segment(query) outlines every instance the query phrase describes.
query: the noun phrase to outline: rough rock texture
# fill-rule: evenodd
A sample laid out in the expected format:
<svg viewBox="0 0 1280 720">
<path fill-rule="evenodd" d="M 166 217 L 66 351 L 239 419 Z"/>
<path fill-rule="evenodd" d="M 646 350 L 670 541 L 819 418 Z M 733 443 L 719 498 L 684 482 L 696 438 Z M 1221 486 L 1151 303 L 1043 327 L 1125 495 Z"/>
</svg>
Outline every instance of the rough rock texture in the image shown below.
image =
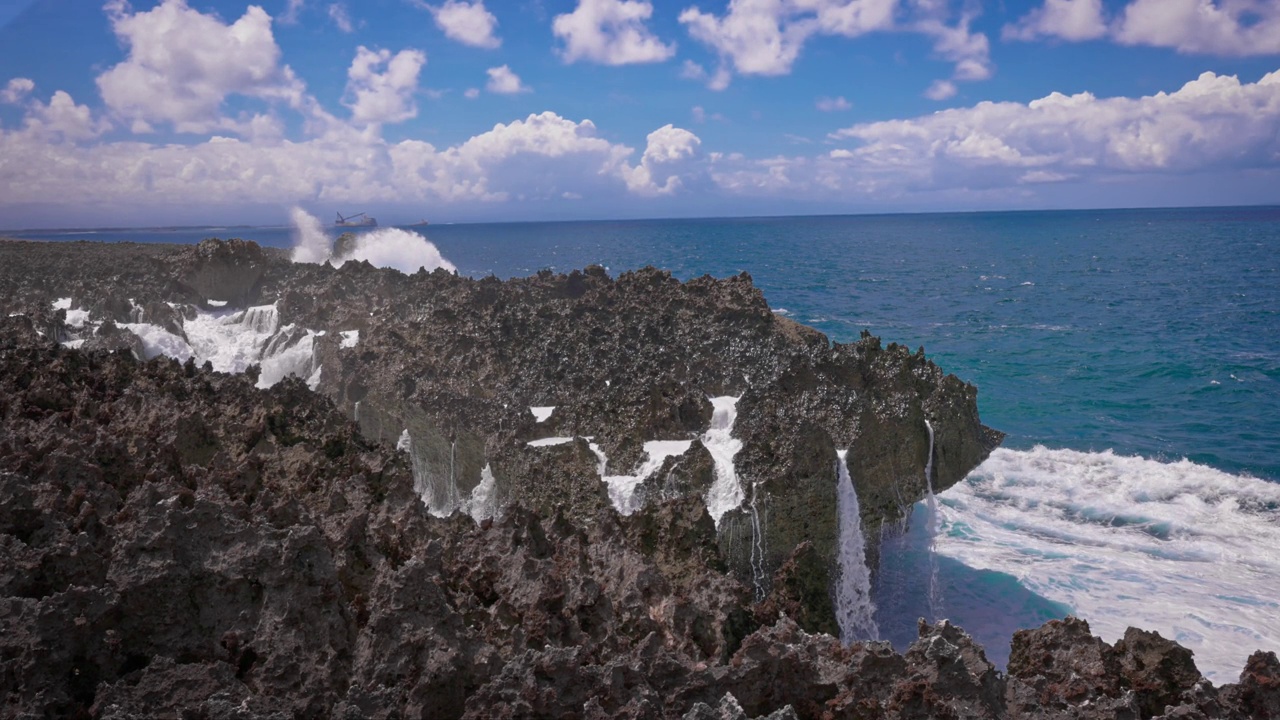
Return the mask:
<svg viewBox="0 0 1280 720">
<path fill-rule="evenodd" d="M 311 345 L 307 376 L 373 439 L 392 444 L 406 437 L 417 491 L 438 516 L 468 509 L 487 468 L 493 479 L 487 512 L 516 503 L 546 515 L 564 511 L 578 524 L 592 523 L 611 502 L 600 476 L 633 474 L 645 459 L 645 441 L 690 440 L 691 449 L 648 477 L 637 492 L 645 503 L 707 494 L 716 470 L 701 439 L 712 421 L 711 396 L 739 397 L 732 434 L 743 443 L 734 461 L 744 501 L 720 520 L 717 537 L 729 570 L 763 599 L 775 576 L 803 542 L 810 548 L 788 577 L 807 587 L 798 619 L 808 631 L 832 630 L 831 591 L 839 524 L 836 514 L 837 449 L 848 449 L 850 475 L 858 492 L 865 535 L 877 539 L 881 523 L 896 523 L 930 485 L 938 492 L 961 480 L 1002 438 L 978 419 L 975 388 L 941 371 L 920 353 L 867 335 L 852 345 L 831 344 L 823 334 L 773 313 L 749 276 L 681 282 L 652 267 L 611 278 L 598 266 L 560 276 L 545 271 L 525 280 L 471 279 L 440 271 L 408 275 L 352 261 L 340 266 L 296 264 L 251 242 L 210 240 L 187 247 L 120 245 L 64 244 L 0 242 L 0 312 L 25 312 L 54 340 L 83 336 L 91 347 L 141 349 L 138 337 L 109 323 L 151 323 L 185 338 L 182 326 L 199 311 L 275 304 L 281 328 L 266 349 Z M 67 328 L 64 312 L 49 309 L 57 297 L 71 297 L 73 309 L 88 310 L 91 328 Z M 563 445 L 533 448 L 528 441 L 557 436 L 579 438 Z M 536 422 L 530 406 L 555 406 L 548 421 Z M 933 478 L 925 478 L 931 447 L 926 421 L 934 426 Z M 873 540 L 868 551 L 873 568 L 878 554 Z"/>
<path fill-rule="evenodd" d="M 684 496 L 653 503 L 627 518 L 604 506 L 587 519 L 580 510 L 542 514 L 515 504 L 498 520 L 433 517 L 419 500 L 408 455 L 364 438 L 344 413 L 295 378 L 258 390 L 251 375 L 227 375 L 161 358 L 140 364 L 129 352 L 67 350 L 47 340 L 31 318 L 0 316 L 0 717 L 387 718 L 954 718 L 1275 717 L 1280 705 L 1280 664 L 1273 653 L 1253 655 L 1238 685 L 1216 689 L 1197 673 L 1188 651 L 1151 633 L 1133 630 L 1113 646 L 1089 636 L 1087 624 L 1070 618 L 1014 637 L 1008 676 L 999 675 L 969 637 L 949 623 L 921 624 L 919 638 L 903 655 L 881 642 L 844 646 L 831 635 L 808 633 L 786 614 L 793 584 L 784 565 L 767 601 L 751 605 L 752 589 L 728 573 L 712 521 L 699 498 Z M 791 554 L 799 564 L 811 549 L 804 545 Z"/>
</svg>

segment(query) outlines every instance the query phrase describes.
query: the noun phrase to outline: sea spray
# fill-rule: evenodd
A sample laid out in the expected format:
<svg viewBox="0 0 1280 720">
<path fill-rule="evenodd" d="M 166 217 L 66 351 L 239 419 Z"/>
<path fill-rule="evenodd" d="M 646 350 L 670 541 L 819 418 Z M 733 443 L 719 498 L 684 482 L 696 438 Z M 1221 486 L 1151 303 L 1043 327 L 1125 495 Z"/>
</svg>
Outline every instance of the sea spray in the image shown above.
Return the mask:
<svg viewBox="0 0 1280 720">
<path fill-rule="evenodd" d="M 736 405 L 740 397 L 723 396 L 710 398 L 713 408 L 713 415 L 709 429 L 700 439 L 710 453 L 714 461 L 715 478 L 705 497 L 707 510 L 718 529 L 722 516 L 729 511 L 740 506 L 746 496 L 735 471 L 734 458 L 742 447 L 742 441 L 731 435 L 737 415 Z"/>
<path fill-rule="evenodd" d="M 935 435 L 931 423 L 925 418 L 925 423 L 928 433 L 929 441 L 925 472 L 926 485 L 927 529 L 929 540 L 929 608 L 932 619 L 936 621 L 943 616 L 943 600 L 936 549 L 936 541 L 940 528 L 940 518 L 938 506 L 932 485 Z"/>
<path fill-rule="evenodd" d="M 292 262 L 319 264 L 329 260 L 331 249 L 331 240 L 325 232 L 320 220 L 299 207 L 293 207 L 290 212 L 291 221 L 294 228 L 291 256 Z"/>
<path fill-rule="evenodd" d="M 836 613 L 843 643 L 847 645 L 857 640 L 879 639 L 879 631 L 874 618 L 876 609 L 871 596 L 870 572 L 866 563 L 865 540 L 862 533 L 859 502 L 847 465 L 847 450 L 839 450 L 837 466 L 837 493 L 839 528 L 838 563 L 840 573 L 836 591 Z"/>
<path fill-rule="evenodd" d="M 356 234 L 353 243 L 339 257 L 333 254 L 332 242 L 319 219 L 296 207 L 291 210 L 291 217 L 294 228 L 294 244 L 290 255 L 294 262 L 311 263 L 329 263 L 338 268 L 349 260 L 366 261 L 377 267 L 392 268 L 410 275 L 422 268 L 429 272 L 439 268 L 456 273 L 456 266 L 443 257 L 436 246 L 419 233 L 396 228 L 383 228 Z"/>
</svg>

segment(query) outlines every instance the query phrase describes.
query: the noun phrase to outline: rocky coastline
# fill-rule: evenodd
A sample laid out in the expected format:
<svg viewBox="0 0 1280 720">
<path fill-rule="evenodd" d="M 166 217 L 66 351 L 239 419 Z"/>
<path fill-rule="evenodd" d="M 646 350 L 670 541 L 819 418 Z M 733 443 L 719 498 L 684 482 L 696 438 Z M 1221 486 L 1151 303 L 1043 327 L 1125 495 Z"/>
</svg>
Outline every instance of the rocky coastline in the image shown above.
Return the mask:
<svg viewBox="0 0 1280 720">
<path fill-rule="evenodd" d="M 1273 653 L 1255 653 L 1237 684 L 1216 688 L 1197 672 L 1189 650 L 1136 628 L 1110 646 L 1072 617 L 1016 634 L 1005 673 L 958 627 L 921 623 L 919 640 L 901 655 L 884 642 L 842 644 L 835 596 L 841 521 L 835 508 L 842 456 L 856 494 L 868 568 L 877 568 L 876 539 L 916 501 L 960 481 L 1002 438 L 977 418 L 976 390 L 913 351 L 869 336 L 844 346 L 772 312 L 748 276 L 680 282 L 653 268 L 609 277 L 602 268 L 504 281 L 422 272 L 409 276 L 363 264 L 305 265 L 251 243 L 208 241 L 192 247 L 0 242 L 0 670 L 0 716 L 366 717 L 899 718 L 936 717 L 1280 717 L 1280 664 Z M 253 340 L 233 353 L 201 345 L 207 328 Z"/>
</svg>

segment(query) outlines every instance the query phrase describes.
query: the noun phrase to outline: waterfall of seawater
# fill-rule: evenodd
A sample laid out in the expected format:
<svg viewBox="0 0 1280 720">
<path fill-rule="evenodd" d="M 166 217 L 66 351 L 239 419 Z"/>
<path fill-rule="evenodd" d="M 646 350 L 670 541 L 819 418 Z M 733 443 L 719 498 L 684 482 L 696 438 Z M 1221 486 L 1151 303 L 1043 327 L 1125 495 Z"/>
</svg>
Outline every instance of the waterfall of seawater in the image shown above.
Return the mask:
<svg viewBox="0 0 1280 720">
<path fill-rule="evenodd" d="M 865 541 L 862 533 L 859 502 L 848 470 L 846 449 L 838 452 L 837 479 L 837 491 L 839 530 L 838 560 L 840 575 L 836 590 L 836 611 L 842 642 L 847 645 L 859 640 L 879 639 L 879 630 L 874 619 L 875 607 L 871 598 L 870 571 L 866 564 Z"/>
<path fill-rule="evenodd" d="M 929 541 L 929 608 L 934 622 L 943 616 L 943 602 L 936 548 L 936 538 L 940 528 L 940 519 L 937 502 L 932 486 L 935 430 L 926 418 L 925 422 L 929 437 L 929 446 L 925 472 L 927 492 L 926 501 L 927 511 L 927 530 Z"/>
</svg>

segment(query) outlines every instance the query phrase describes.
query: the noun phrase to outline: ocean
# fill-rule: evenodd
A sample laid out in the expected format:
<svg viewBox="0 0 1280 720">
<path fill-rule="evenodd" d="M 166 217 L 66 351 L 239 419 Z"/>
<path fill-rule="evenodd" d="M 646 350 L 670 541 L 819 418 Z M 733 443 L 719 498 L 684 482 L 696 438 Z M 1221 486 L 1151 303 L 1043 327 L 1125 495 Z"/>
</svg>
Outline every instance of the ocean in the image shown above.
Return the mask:
<svg viewBox="0 0 1280 720">
<path fill-rule="evenodd" d="M 682 279 L 749 272 L 776 312 L 820 329 L 838 343 L 855 340 L 861 329 L 925 352 L 945 369 L 978 386 L 983 421 L 1009 434 L 1004 446 L 960 485 L 939 495 L 936 510 L 920 503 L 907 527 L 885 538 L 883 560 L 874 590 L 878 634 L 902 649 L 915 635 L 917 617 L 948 618 L 972 633 L 1002 666 L 1011 632 L 1071 613 L 1088 620 L 1095 633 L 1113 642 L 1131 625 L 1160 632 L 1193 650 L 1200 670 L 1217 683 L 1234 681 L 1251 651 L 1280 647 L 1280 207 L 1254 207 L 455 225 L 417 227 L 463 275 L 509 277 L 602 264 L 613 274 L 653 264 Z M 185 242 L 208 237 L 240 237 L 283 248 L 294 243 L 290 227 L 9 233 L 20 237 Z"/>
</svg>

